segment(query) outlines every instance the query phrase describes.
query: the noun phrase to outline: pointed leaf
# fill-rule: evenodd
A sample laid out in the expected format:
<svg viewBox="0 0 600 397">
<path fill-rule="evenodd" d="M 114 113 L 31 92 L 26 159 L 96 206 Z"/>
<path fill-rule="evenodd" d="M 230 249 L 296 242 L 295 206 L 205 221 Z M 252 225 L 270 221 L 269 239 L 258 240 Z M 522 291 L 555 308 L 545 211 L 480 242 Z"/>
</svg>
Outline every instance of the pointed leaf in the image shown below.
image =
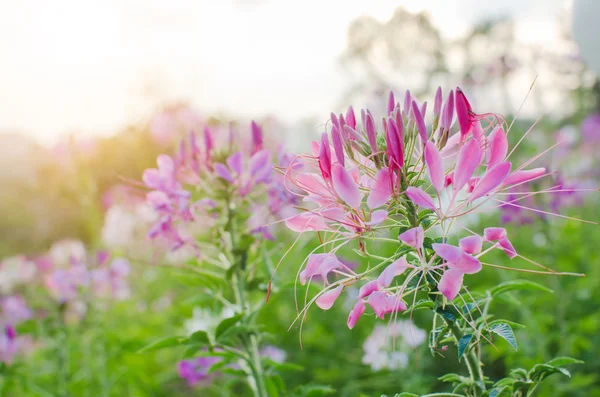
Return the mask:
<svg viewBox="0 0 600 397">
<path fill-rule="evenodd" d="M 504 322 L 500 322 L 494 324 L 489 327 L 489 331 L 494 333 L 506 340 L 516 351 L 517 349 L 517 342 L 513 331 L 509 324 Z"/>
<path fill-rule="evenodd" d="M 473 334 L 467 334 L 460 338 L 460 339 L 457 344 L 458 354 L 458 358 L 460 359 L 463 355 L 467 349 L 473 337 Z"/>
<path fill-rule="evenodd" d="M 531 281 L 525 280 L 512 280 L 510 281 L 504 282 L 489 290 L 492 297 L 495 297 L 509 291 L 518 290 L 533 290 L 542 291 L 552 293 L 554 291 L 540 284 Z"/>
<path fill-rule="evenodd" d="M 220 322 L 216 329 L 215 336 L 216 339 L 220 338 L 227 330 L 235 325 L 243 318 L 244 314 L 245 313 L 238 313 L 231 317 L 225 319 Z"/>
</svg>

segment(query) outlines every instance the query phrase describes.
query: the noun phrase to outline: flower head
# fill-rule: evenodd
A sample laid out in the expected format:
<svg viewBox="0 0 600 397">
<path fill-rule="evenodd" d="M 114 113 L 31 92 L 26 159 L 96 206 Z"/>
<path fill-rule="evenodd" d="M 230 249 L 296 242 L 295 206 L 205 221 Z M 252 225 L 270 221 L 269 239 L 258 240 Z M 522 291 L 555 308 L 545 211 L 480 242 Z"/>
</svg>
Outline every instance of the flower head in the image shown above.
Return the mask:
<svg viewBox="0 0 600 397">
<path fill-rule="evenodd" d="M 325 287 L 305 308 L 313 303 L 325 310 L 329 309 L 347 286 L 360 283 L 358 299 L 348 318 L 348 325 L 351 329 L 369 306 L 378 318 L 408 309 L 407 299 L 425 290 L 453 301 L 465 287 L 468 277 L 479 272 L 487 265 L 483 257 L 492 250 L 501 250 L 510 258 L 521 257 L 505 231 L 492 225 L 484 230 L 472 231 L 464 226 L 464 217 L 495 207 L 508 206 L 536 211 L 516 203 L 534 194 L 548 192 L 527 192 L 512 199 L 509 193 L 520 186 L 539 180 L 549 175 L 544 168 L 534 168 L 530 166 L 541 154 L 519 165 L 510 158 L 515 148 L 509 145 L 507 124 L 501 116 L 491 113 L 477 113 L 464 92 L 458 87 L 444 98 L 441 88 L 437 90 L 433 103 L 432 122 L 427 116 L 427 102 L 420 102 L 407 89 L 402 108 L 391 93 L 388 99 L 386 115 L 381 122 L 376 122 L 369 110 L 361 110 L 361 124 L 354 117 L 354 110 L 350 107 L 345 115 L 331 115 L 331 130 L 323 132 L 319 141 L 313 142 L 312 153 L 297 156 L 286 171 L 286 185 L 299 191 L 306 206 L 302 212 L 287 219 L 286 224 L 291 230 L 301 233 L 315 231 L 326 237 L 321 246 L 328 248 L 324 253 L 312 253 L 304 263 L 300 275 L 301 285 L 316 274 L 326 279 Z M 335 255 L 338 249 L 354 244 L 363 256 L 373 260 L 368 269 L 360 273 L 342 268 Z M 377 257 L 369 247 L 396 242 L 396 253 L 389 258 Z M 527 263 L 540 265 L 527 258 Z"/>
</svg>

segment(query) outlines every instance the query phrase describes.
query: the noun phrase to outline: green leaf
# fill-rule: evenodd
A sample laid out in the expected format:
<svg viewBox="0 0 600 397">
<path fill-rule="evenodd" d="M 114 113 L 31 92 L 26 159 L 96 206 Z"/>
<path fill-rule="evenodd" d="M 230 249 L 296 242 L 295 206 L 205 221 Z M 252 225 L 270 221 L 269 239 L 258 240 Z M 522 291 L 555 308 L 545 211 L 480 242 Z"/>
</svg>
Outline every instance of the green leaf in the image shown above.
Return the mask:
<svg viewBox="0 0 600 397">
<path fill-rule="evenodd" d="M 265 364 L 265 366 L 272 367 L 275 371 L 280 372 L 292 371 L 293 372 L 300 372 L 304 371 L 305 368 L 303 366 L 296 364 L 285 362 L 280 363 L 267 358 L 262 360 Z"/>
<path fill-rule="evenodd" d="M 233 316 L 229 318 L 227 318 L 223 320 L 219 324 L 216 329 L 215 336 L 216 339 L 218 339 L 228 330 L 235 325 L 243 318 L 244 314 L 245 313 L 238 313 Z"/>
<path fill-rule="evenodd" d="M 459 313 L 451 306 L 446 306 L 445 308 L 439 307 L 435 311 L 442 316 L 446 321 L 450 323 L 454 323 L 459 316 Z"/>
<path fill-rule="evenodd" d="M 506 292 L 517 290 L 534 290 L 547 292 L 552 293 L 554 291 L 540 284 L 531 281 L 518 279 L 520 280 L 513 280 L 502 283 L 491 289 L 490 293 L 492 297 L 495 297 Z"/>
<path fill-rule="evenodd" d="M 420 397 L 465 397 L 464 395 L 452 393 L 433 393 L 429 394 L 423 395 Z"/>
<path fill-rule="evenodd" d="M 489 393 L 489 397 L 510 397 L 512 396 L 512 392 L 510 388 L 511 387 L 505 386 L 501 388 L 493 388 Z"/>
<path fill-rule="evenodd" d="M 434 307 L 434 302 L 428 299 L 422 299 L 417 302 L 407 309 L 407 313 L 415 311 L 422 309 L 433 309 Z"/>
<path fill-rule="evenodd" d="M 557 357 L 547 362 L 546 364 L 549 365 L 556 367 L 561 367 L 567 365 L 578 364 L 582 364 L 585 362 L 580 360 L 569 357 Z"/>
<path fill-rule="evenodd" d="M 515 329 L 516 328 L 525 328 L 525 325 L 507 320 L 501 319 L 497 319 L 499 320 L 494 320 L 489 322 L 486 326 L 490 327 L 497 324 L 502 323 L 508 324 L 511 328 Z"/>
<path fill-rule="evenodd" d="M 211 342 L 209 336 L 207 332 L 202 330 L 199 330 L 190 335 L 187 341 L 185 342 L 188 344 L 207 345 L 211 345 Z"/>
<path fill-rule="evenodd" d="M 516 351 L 517 349 L 517 342 L 513 331 L 511 327 L 508 323 L 500 321 L 496 323 L 489 326 L 488 330 L 493 333 L 494 333 L 506 340 Z"/>
<path fill-rule="evenodd" d="M 545 364 L 538 364 L 533 367 L 529 373 L 529 377 L 534 381 L 540 382 L 549 376 L 556 373 L 560 373 L 568 377 L 572 377 L 571 376 L 570 372 L 564 368 L 559 367 L 555 367 L 551 365 Z"/>
<path fill-rule="evenodd" d="M 410 393 L 404 392 L 403 393 L 397 394 L 393 397 L 418 397 L 418 395 Z"/>
<path fill-rule="evenodd" d="M 454 383 L 463 382 L 466 378 L 458 374 L 453 373 L 449 373 L 437 378 L 443 382 L 450 383 Z"/>
<path fill-rule="evenodd" d="M 325 396 L 330 395 L 336 391 L 329 386 L 315 385 L 307 385 L 301 386 L 298 390 L 300 396 L 306 397 L 321 397 Z"/>
<path fill-rule="evenodd" d="M 170 337 L 164 338 L 153 342 L 146 346 L 138 350 L 138 353 L 143 353 L 160 349 L 168 347 L 176 346 L 181 344 L 182 340 L 185 340 L 185 338 L 180 336 L 172 336 Z"/>
<path fill-rule="evenodd" d="M 463 355 L 468 347 L 473 337 L 473 334 L 467 334 L 460 338 L 457 345 L 458 351 L 458 358 L 460 359 Z"/>
</svg>

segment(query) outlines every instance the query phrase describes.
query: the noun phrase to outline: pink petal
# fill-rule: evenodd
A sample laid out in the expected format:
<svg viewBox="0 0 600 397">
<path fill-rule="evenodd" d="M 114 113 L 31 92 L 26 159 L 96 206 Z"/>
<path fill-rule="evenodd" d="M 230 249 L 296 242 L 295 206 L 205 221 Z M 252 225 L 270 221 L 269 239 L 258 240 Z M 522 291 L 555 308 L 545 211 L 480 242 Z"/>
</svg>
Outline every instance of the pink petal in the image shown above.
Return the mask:
<svg viewBox="0 0 600 397">
<path fill-rule="evenodd" d="M 345 165 L 345 158 L 343 144 L 343 140 L 340 132 L 338 128 L 334 125 L 331 132 L 333 146 L 337 161 L 343 166 Z"/>
<path fill-rule="evenodd" d="M 324 186 L 324 182 L 321 176 L 315 173 L 305 173 L 296 175 L 296 179 L 298 186 L 307 192 L 313 194 L 317 194 L 321 196 L 329 196 L 330 194 L 326 187 Z"/>
<path fill-rule="evenodd" d="M 353 108 L 351 107 L 353 106 L 349 106 L 349 107 L 347 110 L 345 119 L 346 123 L 350 128 L 355 129 L 356 127 L 356 120 Z"/>
<path fill-rule="evenodd" d="M 367 112 L 366 119 L 366 124 L 365 129 L 367 136 L 368 142 L 372 152 L 373 153 L 379 152 L 378 151 L 376 133 L 376 129 L 374 120 L 371 114 Z"/>
<path fill-rule="evenodd" d="M 410 91 L 407 89 L 405 93 L 404 99 L 403 110 L 405 115 L 409 115 L 410 113 L 410 108 L 412 100 L 412 97 Z"/>
<path fill-rule="evenodd" d="M 364 141 L 364 138 L 354 129 L 347 124 L 344 127 L 345 132 L 354 140 L 360 141 Z"/>
<path fill-rule="evenodd" d="M 455 168 L 453 186 L 455 192 L 460 191 L 472 176 L 480 161 L 481 155 L 479 144 L 476 140 L 472 139 L 464 144 L 459 151 Z"/>
<path fill-rule="evenodd" d="M 347 204 L 356 209 L 360 206 L 362 198 L 359 188 L 357 184 L 344 167 L 337 163 L 333 165 L 332 172 L 332 179 L 334 188 L 342 200 L 344 200 Z"/>
<path fill-rule="evenodd" d="M 380 286 L 377 280 L 373 280 L 363 285 L 359 290 L 359 299 L 361 299 L 371 295 L 373 292 L 378 291 L 380 290 Z"/>
<path fill-rule="evenodd" d="M 243 164 L 242 163 L 243 160 L 241 152 L 236 152 L 227 159 L 226 162 L 229 168 L 233 171 L 238 175 L 241 175 L 242 171 Z"/>
<path fill-rule="evenodd" d="M 450 262 L 458 262 L 461 258 L 464 252 L 459 248 L 455 246 L 449 244 L 441 243 L 435 243 L 431 245 L 433 249 L 443 260 Z"/>
<path fill-rule="evenodd" d="M 171 157 L 167 155 L 162 154 L 157 157 L 157 165 L 159 170 L 162 175 L 168 176 L 168 175 L 173 173 L 175 168 L 174 162 L 172 158 Z"/>
<path fill-rule="evenodd" d="M 380 319 L 384 319 L 387 309 L 388 302 L 387 299 L 387 294 L 382 291 L 374 291 L 369 297 L 367 303 L 371 306 L 375 313 Z"/>
<path fill-rule="evenodd" d="M 429 176 L 433 186 L 439 192 L 443 188 L 444 184 L 444 172 L 442 160 L 441 156 L 434 143 L 428 140 L 425 145 L 424 158 L 429 172 Z"/>
<path fill-rule="evenodd" d="M 470 202 L 475 200 L 485 195 L 493 190 L 499 186 L 508 176 L 510 172 L 511 166 L 511 162 L 504 162 L 496 165 L 487 171 L 475 187 L 468 200 Z"/>
<path fill-rule="evenodd" d="M 476 258 L 463 252 L 459 260 L 455 262 L 448 262 L 448 266 L 450 269 L 459 271 L 466 274 L 473 274 L 479 272 L 482 268 L 481 262 Z"/>
<path fill-rule="evenodd" d="M 407 308 L 406 304 L 395 295 L 387 295 L 386 298 L 386 302 L 385 313 L 392 313 L 406 310 Z"/>
<path fill-rule="evenodd" d="M 385 268 L 378 278 L 377 283 L 385 288 L 389 287 L 395 277 L 402 274 L 410 266 L 406 260 L 405 257 L 401 257 Z"/>
<path fill-rule="evenodd" d="M 331 155 L 329 141 L 327 134 L 323 132 L 321 139 L 318 161 L 321 172 L 324 179 L 329 180 L 331 177 Z"/>
<path fill-rule="evenodd" d="M 320 152 L 320 143 L 316 141 L 312 141 L 311 144 L 311 148 L 313 156 L 318 157 Z"/>
<path fill-rule="evenodd" d="M 390 198 L 392 194 L 392 176 L 390 172 L 389 168 L 383 168 L 378 171 L 375 177 L 375 180 L 370 193 L 367 199 L 367 204 L 369 208 L 373 209 L 381 206 L 387 203 Z"/>
<path fill-rule="evenodd" d="M 428 142 L 428 134 L 424 119 L 421 112 L 418 107 L 416 102 L 412 100 L 412 110 L 416 127 L 420 137 L 423 143 Z"/>
<path fill-rule="evenodd" d="M 435 210 L 435 206 L 430 196 L 425 192 L 422 189 L 412 186 L 407 188 L 406 194 L 411 201 L 420 206 L 427 209 Z"/>
<path fill-rule="evenodd" d="M 503 237 L 503 238 L 499 240 L 499 243 L 501 247 L 502 247 L 504 251 L 511 259 L 517 256 L 516 250 L 515 249 L 511 242 L 509 241 L 507 237 Z"/>
<path fill-rule="evenodd" d="M 506 229 L 498 227 L 491 227 L 489 228 L 485 228 L 484 231 L 484 239 L 491 242 L 500 240 L 506 237 Z"/>
<path fill-rule="evenodd" d="M 477 235 L 473 235 L 461 239 L 459 242 L 459 246 L 461 250 L 462 250 L 466 253 L 471 255 L 480 253 L 482 250 L 483 240 L 481 236 Z"/>
<path fill-rule="evenodd" d="M 508 186 L 526 182 L 537 178 L 544 174 L 547 170 L 544 168 L 536 168 L 534 169 L 517 171 L 513 173 L 505 179 L 503 185 Z"/>
<path fill-rule="evenodd" d="M 146 169 L 143 173 L 142 179 L 145 185 L 150 188 L 154 189 L 158 189 L 162 187 L 161 186 L 162 179 L 158 170 L 156 169 Z"/>
<path fill-rule="evenodd" d="M 434 118 L 437 118 L 440 114 L 442 105 L 443 97 L 441 86 L 440 88 L 439 85 L 436 91 L 434 102 Z"/>
<path fill-rule="evenodd" d="M 226 166 L 224 164 L 220 163 L 216 163 L 214 166 L 216 172 L 218 176 L 222 178 L 231 183 L 235 182 L 234 181 L 233 177 Z"/>
<path fill-rule="evenodd" d="M 419 226 L 408 230 L 399 235 L 399 240 L 408 245 L 416 249 L 422 247 L 424 239 L 424 232 L 423 227 Z"/>
<path fill-rule="evenodd" d="M 316 305 L 323 310 L 327 310 L 331 308 L 343 290 L 344 286 L 340 284 L 339 286 L 324 293 L 315 301 Z"/>
<path fill-rule="evenodd" d="M 390 115 L 393 111 L 395 107 L 395 100 L 394 95 L 392 91 L 390 91 L 388 99 L 388 115 Z"/>
<path fill-rule="evenodd" d="M 353 329 L 356 323 L 365 311 L 365 305 L 363 300 L 359 299 L 349 314 L 347 325 L 349 329 Z"/>
<path fill-rule="evenodd" d="M 457 86 L 455 99 L 456 103 L 456 111 L 459 124 L 460 128 L 460 133 L 462 137 L 466 137 L 471 130 L 473 126 L 471 123 L 469 112 L 471 111 L 471 106 L 469 102 L 461 89 Z"/>
<path fill-rule="evenodd" d="M 371 226 L 373 225 L 377 225 L 381 223 L 387 219 L 388 213 L 386 210 L 375 210 L 371 215 L 371 219 L 369 222 L 365 222 L 365 225 Z"/>
<path fill-rule="evenodd" d="M 444 104 L 440 121 L 440 127 L 443 129 L 449 130 L 452 125 L 453 121 L 454 113 L 454 94 L 452 90 L 449 93 L 445 103 Z"/>
<path fill-rule="evenodd" d="M 266 180 L 270 177 L 273 167 L 270 160 L 270 153 L 266 150 L 260 150 L 253 155 L 250 159 L 249 164 L 249 171 L 251 176 L 258 182 L 262 182 Z"/>
<path fill-rule="evenodd" d="M 285 223 L 288 228 L 293 231 L 300 233 L 308 231 L 325 231 L 330 229 L 326 223 L 320 215 L 308 212 L 306 212 L 294 216 L 286 220 Z"/>
<path fill-rule="evenodd" d="M 508 150 L 508 142 L 506 134 L 501 126 L 497 126 L 491 133 L 488 138 L 488 147 L 486 151 L 486 156 L 488 164 L 487 167 L 490 168 L 497 164 L 501 163 L 506 157 Z"/>
<path fill-rule="evenodd" d="M 375 313 L 380 319 L 384 318 L 385 314 L 406 310 L 406 304 L 402 301 L 395 295 L 389 295 L 385 292 L 381 291 L 376 291 L 371 294 L 367 302 L 373 309 Z"/>
<path fill-rule="evenodd" d="M 462 286 L 464 274 L 460 272 L 450 269 L 445 271 L 440 280 L 438 284 L 438 288 L 441 293 L 447 298 L 451 301 L 455 299 L 459 292 Z"/>
<path fill-rule="evenodd" d="M 337 258 L 334 254 L 328 253 L 326 254 L 310 254 L 305 269 L 301 272 L 299 276 L 301 284 L 303 285 L 315 275 L 320 275 L 327 284 L 327 274 L 334 270 L 344 266 Z"/>
</svg>

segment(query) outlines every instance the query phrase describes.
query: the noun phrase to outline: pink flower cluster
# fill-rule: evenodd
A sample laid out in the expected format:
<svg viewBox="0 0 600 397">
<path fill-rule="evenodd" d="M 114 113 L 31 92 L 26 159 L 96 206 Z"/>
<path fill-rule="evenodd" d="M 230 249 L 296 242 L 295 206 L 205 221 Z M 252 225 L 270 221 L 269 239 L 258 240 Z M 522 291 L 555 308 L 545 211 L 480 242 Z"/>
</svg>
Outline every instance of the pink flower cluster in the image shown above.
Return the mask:
<svg viewBox="0 0 600 397">
<path fill-rule="evenodd" d="M 0 298 L 0 362 L 8 364 L 12 363 L 15 356 L 27 348 L 30 343 L 29 337 L 24 336 L 18 336 L 15 327 L 24 321 L 29 319 L 34 315 L 23 298 L 17 295 L 13 295 Z"/>
<path fill-rule="evenodd" d="M 190 132 L 188 139 L 181 142 L 179 149 L 175 156 L 160 155 L 157 160 L 157 168 L 146 170 L 143 175 L 144 184 L 151 190 L 147 195 L 147 201 L 159 216 L 159 220 L 149 232 L 149 238 L 165 240 L 172 251 L 187 245 L 197 248 L 195 239 L 197 235 L 211 228 L 219 214 L 225 213 L 233 202 L 252 205 L 252 216 L 248 221 L 248 231 L 259 233 L 269 237 L 270 233 L 264 225 L 283 214 L 287 214 L 296 197 L 283 187 L 283 177 L 274 174 L 273 166 L 288 168 L 291 158 L 280 149 L 272 150 L 267 147 L 261 127 L 252 121 L 249 133 L 241 135 L 230 126 L 228 130 L 205 128 L 201 139 L 194 131 Z M 267 196 L 267 200 L 257 199 L 260 195 Z M 266 200 L 270 202 L 268 206 L 264 205 Z"/>
<path fill-rule="evenodd" d="M 518 166 L 509 161 L 512 151 L 509 146 L 507 126 L 500 115 L 476 113 L 462 90 L 449 91 L 444 101 L 441 89 L 437 89 L 430 118 L 426 102 L 420 102 L 407 90 L 401 103 L 390 93 L 386 115 L 378 122 L 369 110 L 360 110 L 360 124 L 351 106 L 345 114 L 331 114 L 329 133 L 323 133 L 319 142 L 312 142 L 312 153 L 300 156 L 290 166 L 285 175 L 288 187 L 298 190 L 309 208 L 287 219 L 286 224 L 292 230 L 300 233 L 315 231 L 326 238 L 318 248 L 328 248 L 327 252 L 309 254 L 299 275 L 302 285 L 314 276 L 322 276 L 326 286 L 311 302 L 326 310 L 331 307 L 345 288 L 362 281 L 357 302 L 349 314 L 348 325 L 351 329 L 369 305 L 378 318 L 407 309 L 406 296 L 415 293 L 424 280 L 435 279 L 434 287 L 450 301 L 457 297 L 463 286 L 464 276 L 479 272 L 484 264 L 480 258 L 492 249 L 501 249 L 510 259 L 519 256 L 503 228 L 490 227 L 478 233 L 467 228 L 463 221 L 466 215 L 506 205 L 515 205 L 530 195 L 523 195 L 509 202 L 504 196 L 508 190 L 548 175 L 544 168 L 529 168 L 539 155 Z M 344 266 L 335 255 L 338 250 L 354 241 L 364 256 L 378 260 L 378 264 L 359 274 Z M 398 252 L 390 258 L 383 258 L 371 253 L 368 248 L 369 243 L 394 243 Z M 334 273 L 338 278 L 329 284 L 328 275 Z M 397 240 L 388 237 L 391 232 L 396 232 Z"/>
<path fill-rule="evenodd" d="M 130 265 L 128 260 L 120 257 L 111 258 L 110 253 L 101 250 L 94 255 L 88 255 L 85 251 L 81 252 L 83 248 L 69 252 L 70 247 L 60 247 L 67 250 L 63 253 L 69 258 L 65 261 L 56 257 L 57 246 L 66 245 L 60 241 L 52 247 L 50 255 L 46 258 L 47 262 L 43 277 L 44 283 L 51 295 L 60 303 L 71 303 L 82 301 L 85 296 L 97 299 L 104 299 L 109 298 L 119 300 L 127 299 L 130 293 L 128 279 L 130 271 Z M 56 255 L 51 255 L 54 249 Z"/>
</svg>

